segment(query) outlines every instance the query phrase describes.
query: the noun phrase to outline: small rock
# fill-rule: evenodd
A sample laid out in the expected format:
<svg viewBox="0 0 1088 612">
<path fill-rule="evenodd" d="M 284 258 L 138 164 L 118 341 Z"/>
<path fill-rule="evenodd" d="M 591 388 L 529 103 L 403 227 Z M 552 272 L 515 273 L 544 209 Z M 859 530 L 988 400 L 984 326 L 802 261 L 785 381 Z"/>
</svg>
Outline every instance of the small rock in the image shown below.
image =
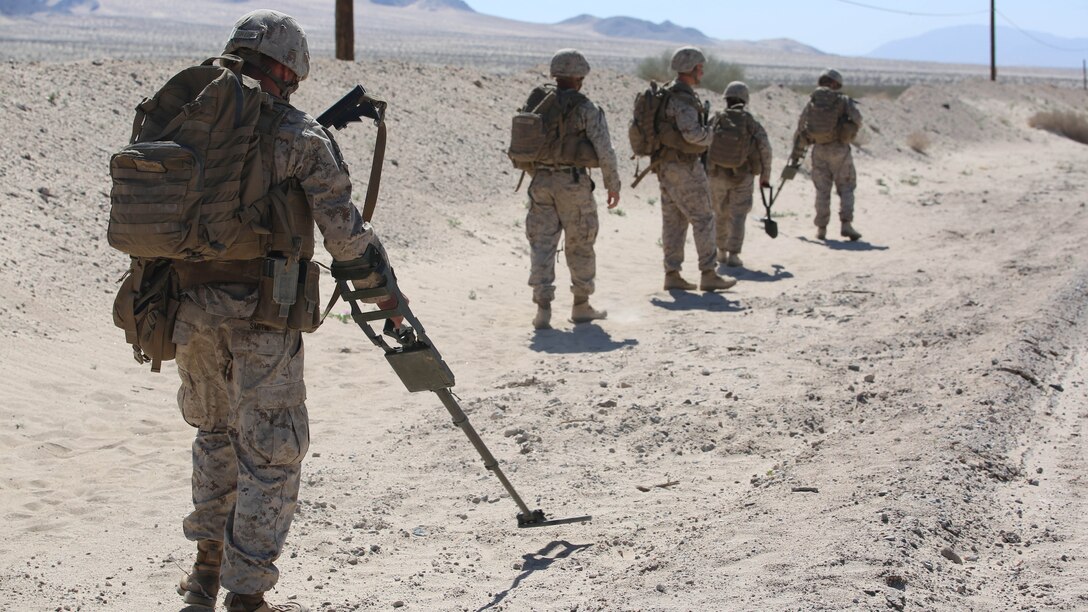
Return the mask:
<svg viewBox="0 0 1088 612">
<path fill-rule="evenodd" d="M 601 408 L 609 408 L 616 407 L 617 405 L 616 401 L 610 399 L 599 403 L 597 406 Z"/>
<path fill-rule="evenodd" d="M 851 371 L 858 372 L 862 368 L 858 365 L 854 364 L 850 364 L 849 366 L 848 364 L 848 369 Z"/>
<path fill-rule="evenodd" d="M 1053 389 L 1059 392 L 1064 392 L 1064 389 L 1062 385 L 1058 384 L 1050 384 L 1049 386 Z"/>
<path fill-rule="evenodd" d="M 400 608 L 404 606 L 405 604 L 403 601 L 399 600 L 396 601 L 391 605 L 395 608 Z"/>
<path fill-rule="evenodd" d="M 658 592 L 664 593 L 666 592 L 666 588 L 664 584 L 659 584 L 655 587 Z"/>
<path fill-rule="evenodd" d="M 945 558 L 951 561 L 956 564 L 963 564 L 962 558 L 955 551 L 948 547 L 946 547 L 941 550 L 941 555 Z"/>
<path fill-rule="evenodd" d="M 709 452 L 713 451 L 716 447 L 717 446 L 713 443 L 706 443 L 700 448 L 704 452 Z"/>
<path fill-rule="evenodd" d="M 1018 533 L 1012 532 L 1006 532 L 1002 531 L 1001 535 L 1003 542 L 1011 544 L 1017 544 L 1022 542 L 1021 537 Z"/>
<path fill-rule="evenodd" d="M 873 374 L 867 374 L 864 378 L 864 382 L 868 383 L 872 383 L 875 382 L 875 375 Z"/>
<path fill-rule="evenodd" d="M 1041 482 L 1037 479 L 1029 479 L 1028 484 L 1032 486 L 1039 486 Z"/>
</svg>

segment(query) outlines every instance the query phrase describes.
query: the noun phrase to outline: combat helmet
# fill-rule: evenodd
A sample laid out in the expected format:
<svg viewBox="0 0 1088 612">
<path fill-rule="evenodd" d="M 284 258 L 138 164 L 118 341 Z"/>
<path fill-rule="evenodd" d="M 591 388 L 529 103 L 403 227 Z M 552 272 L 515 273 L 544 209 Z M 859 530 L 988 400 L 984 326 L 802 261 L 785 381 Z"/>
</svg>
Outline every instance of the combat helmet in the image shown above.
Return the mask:
<svg viewBox="0 0 1088 612">
<path fill-rule="evenodd" d="M 575 49 L 563 49 L 556 52 L 551 59 L 550 68 L 551 76 L 556 77 L 580 78 L 586 76 L 590 71 L 590 66 L 584 55 L 579 51 Z"/>
<path fill-rule="evenodd" d="M 700 49 L 688 46 L 677 49 L 674 53 L 671 60 L 671 69 L 676 72 L 682 74 L 692 72 L 698 64 L 706 64 L 706 58 Z"/>
<path fill-rule="evenodd" d="M 268 57 L 291 69 L 297 76 L 299 81 L 306 79 L 309 72 L 309 54 L 305 32 L 297 22 L 290 16 L 274 10 L 260 9 L 246 14 L 237 21 L 224 49 L 224 54 L 245 54 L 245 49 Z M 296 82 L 288 88 L 292 92 L 297 86 Z"/>
<path fill-rule="evenodd" d="M 733 81 L 728 84 L 724 93 L 724 98 L 729 99 L 734 98 L 742 101 L 746 106 L 749 102 L 749 88 L 744 82 L 738 81 Z"/>
<path fill-rule="evenodd" d="M 818 82 L 821 82 L 825 80 L 829 80 L 837 83 L 840 87 L 843 86 L 843 78 L 840 72 L 834 69 L 826 68 L 820 75 Z"/>
</svg>

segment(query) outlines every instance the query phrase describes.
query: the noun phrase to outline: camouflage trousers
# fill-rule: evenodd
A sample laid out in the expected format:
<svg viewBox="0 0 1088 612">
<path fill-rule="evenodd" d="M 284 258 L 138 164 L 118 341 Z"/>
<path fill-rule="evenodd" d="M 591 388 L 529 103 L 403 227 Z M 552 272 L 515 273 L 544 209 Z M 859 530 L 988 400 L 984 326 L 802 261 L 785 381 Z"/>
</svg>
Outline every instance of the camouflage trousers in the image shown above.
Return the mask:
<svg viewBox="0 0 1088 612">
<path fill-rule="evenodd" d="M 192 447 L 192 496 L 194 509 L 183 521 L 184 534 L 191 540 L 209 539 L 225 542 L 225 552 L 221 575 L 222 585 L 234 593 L 258 593 L 270 590 L 279 579 L 275 562 L 282 551 L 297 504 L 302 460 L 309 447 L 309 434 L 303 377 L 304 352 L 300 332 L 253 329 L 245 319 L 222 316 L 233 309 L 252 312 L 253 301 L 210 300 L 203 308 L 187 297 L 182 303 L 175 326 L 176 360 L 181 381 L 178 400 L 184 419 L 197 430 Z"/>
<path fill-rule="evenodd" d="M 657 171 L 661 194 L 661 207 L 663 220 L 662 233 L 662 243 L 664 254 L 665 273 L 682 270 L 688 225 L 691 225 L 698 258 L 698 266 L 701 271 L 712 270 L 716 267 L 715 222 L 711 205 L 708 179 L 701 161 L 697 159 L 691 162 L 677 161 L 662 162 Z"/>
<path fill-rule="evenodd" d="M 589 174 L 572 175 L 571 171 L 537 169 L 528 190 L 530 206 L 526 219 L 525 230 L 531 252 L 529 284 L 532 288 L 534 303 L 550 303 L 555 297 L 555 266 L 560 235 L 565 235 L 564 252 L 571 279 L 571 291 L 576 298 L 588 298 L 595 290 L 596 261 L 594 245 L 599 231 L 599 221 L 593 191 L 594 186 Z"/>
<path fill-rule="evenodd" d="M 745 170 L 739 175 L 732 175 L 730 171 L 714 169 L 709 174 L 710 189 L 716 217 L 716 243 L 720 260 L 724 258 L 724 252 L 740 253 L 743 246 L 747 216 L 753 208 L 754 176 Z"/>
<path fill-rule="evenodd" d="M 815 226 L 826 227 L 831 219 L 831 191 L 834 186 L 840 198 L 839 215 L 840 222 L 852 222 L 854 210 L 854 193 L 857 181 L 850 145 L 837 142 L 814 145 L 812 152 L 812 179 L 816 190 L 815 203 Z"/>
</svg>

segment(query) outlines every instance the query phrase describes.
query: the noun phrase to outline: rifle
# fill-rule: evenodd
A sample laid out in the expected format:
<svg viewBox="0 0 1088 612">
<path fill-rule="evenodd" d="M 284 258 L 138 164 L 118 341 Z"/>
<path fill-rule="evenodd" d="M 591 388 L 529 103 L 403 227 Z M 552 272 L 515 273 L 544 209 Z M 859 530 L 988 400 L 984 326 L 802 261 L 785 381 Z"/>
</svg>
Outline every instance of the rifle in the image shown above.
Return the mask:
<svg viewBox="0 0 1088 612">
<path fill-rule="evenodd" d="M 348 283 L 358 276 L 349 270 L 341 272 L 334 268 L 333 275 L 336 282 L 336 296 L 341 296 L 350 306 L 353 320 L 374 345 L 382 349 L 388 362 L 409 392 L 431 391 L 437 395 L 457 425 L 469 439 L 483 460 L 486 469 L 493 472 L 521 511 L 517 516 L 518 528 L 536 527 L 590 521 L 591 515 L 549 520 L 541 509 L 531 510 L 518 494 L 470 422 L 451 390 L 455 383 L 454 375 L 436 349 L 400 291 L 392 268 L 385 264 L 379 271 L 386 278 L 383 286 L 370 289 L 355 289 Z M 373 118 L 378 126 L 380 149 L 384 152 L 384 120 L 386 104 L 382 99 L 369 96 L 361 86 L 357 87 L 317 119 L 320 123 L 340 129 L 363 116 Z M 374 208 L 371 202 L 371 187 L 376 202 L 376 178 L 372 168 L 372 180 L 367 196 L 368 211 L 364 209 L 364 219 L 369 221 Z M 384 304 L 395 300 L 395 307 L 365 311 L 360 304 L 376 300 Z M 373 330 L 370 323 L 385 319 L 383 334 L 395 341 L 391 343 Z M 381 162 L 376 144 L 375 166 L 379 177 Z M 398 317 L 404 322 L 398 326 L 392 322 Z"/>
<path fill-rule="evenodd" d="M 384 99 L 371 95 L 360 84 L 355 87 L 318 117 L 317 121 L 327 129 L 332 128 L 342 130 L 350 123 L 366 117 L 373 119 L 378 129 L 376 139 L 371 171 L 362 215 L 364 220 L 370 222 L 376 206 L 385 152 L 387 135 L 385 120 L 387 103 Z"/>
</svg>

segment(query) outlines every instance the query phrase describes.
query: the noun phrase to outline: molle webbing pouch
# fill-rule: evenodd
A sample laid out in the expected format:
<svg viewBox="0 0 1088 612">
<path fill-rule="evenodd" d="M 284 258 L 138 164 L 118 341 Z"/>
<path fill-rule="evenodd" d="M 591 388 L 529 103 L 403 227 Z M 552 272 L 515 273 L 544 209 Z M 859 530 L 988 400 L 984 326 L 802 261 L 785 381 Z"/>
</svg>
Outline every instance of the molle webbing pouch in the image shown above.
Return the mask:
<svg viewBox="0 0 1088 612">
<path fill-rule="evenodd" d="M 305 332 L 315 331 L 322 322 L 319 291 L 320 267 L 314 262 L 305 260 L 299 261 L 284 257 L 271 257 L 260 260 L 260 271 L 258 283 L 258 305 L 250 321 L 275 329 L 290 329 Z M 290 287 L 294 287 L 294 296 L 287 296 Z"/>
<path fill-rule="evenodd" d="M 161 259 L 150 260 L 133 258 L 130 269 L 122 279 L 114 304 L 113 314 L 114 324 L 125 331 L 126 341 L 133 347 L 134 357 L 138 363 L 151 363 L 152 372 L 160 372 L 162 361 L 169 361 L 175 358 L 176 346 L 172 341 L 173 330 L 180 302 L 180 293 L 177 277 L 172 268 L 170 261 Z"/>
<path fill-rule="evenodd" d="M 110 218 L 107 236 L 111 246 L 134 257 L 200 260 L 217 258 L 241 240 L 230 258 L 243 259 L 261 256 L 259 241 L 250 236 L 253 217 L 242 200 L 243 178 L 247 163 L 259 166 L 256 128 L 260 114 L 268 99 L 256 81 L 240 75 L 240 59 L 226 55 L 179 72 L 150 99 L 145 99 L 137 108 L 131 143 L 111 157 L 110 170 L 112 181 Z"/>
</svg>

